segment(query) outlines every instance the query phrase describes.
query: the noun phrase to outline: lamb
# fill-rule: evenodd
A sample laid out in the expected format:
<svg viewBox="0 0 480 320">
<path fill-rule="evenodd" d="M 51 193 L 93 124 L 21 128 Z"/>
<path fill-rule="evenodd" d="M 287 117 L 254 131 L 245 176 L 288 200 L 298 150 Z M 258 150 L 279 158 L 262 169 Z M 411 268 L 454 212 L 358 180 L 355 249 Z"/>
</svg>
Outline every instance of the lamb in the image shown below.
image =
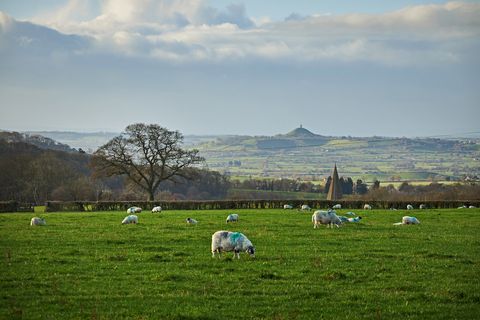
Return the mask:
<svg viewBox="0 0 480 320">
<path fill-rule="evenodd" d="M 293 209 L 293 206 L 288 204 L 285 204 L 283 207 L 283 209 Z"/>
<path fill-rule="evenodd" d="M 408 216 L 404 216 L 402 219 L 402 222 L 394 223 L 394 225 L 407 225 L 416 224 L 420 224 L 420 221 L 415 217 Z"/>
<path fill-rule="evenodd" d="M 139 207 L 134 207 L 136 206 L 132 207 L 131 207 L 127 209 L 127 213 L 131 214 L 135 213 L 139 213 L 143 210 Z"/>
<path fill-rule="evenodd" d="M 154 206 L 156 207 L 152 208 L 151 212 L 154 213 L 158 213 L 162 211 L 162 207 L 160 206 Z"/>
<path fill-rule="evenodd" d="M 316 228 L 321 224 L 326 224 L 328 229 L 328 227 L 332 227 L 332 229 L 334 224 L 338 227 L 343 224 L 342 223 L 341 219 L 336 215 L 335 211 L 322 211 L 318 210 L 320 211 L 315 211 L 313 215 L 312 216 L 312 223 L 314 224 L 314 228 Z"/>
<path fill-rule="evenodd" d="M 348 220 L 348 222 L 352 223 L 361 222 L 359 221 L 363 218 L 360 216 L 351 218 L 346 219 Z"/>
<path fill-rule="evenodd" d="M 309 206 L 305 204 L 301 206 L 301 210 L 304 211 L 306 211 L 309 210 L 307 211 L 311 210 L 311 206 L 310 208 Z"/>
<path fill-rule="evenodd" d="M 30 225 L 33 226 L 45 226 L 46 224 L 46 222 L 44 218 L 35 217 L 31 219 L 31 221 Z"/>
<path fill-rule="evenodd" d="M 337 204 L 332 207 L 334 209 L 341 209 L 342 208 L 341 204 Z"/>
<path fill-rule="evenodd" d="M 138 216 L 134 215 L 129 215 L 123 219 L 122 224 L 137 224 L 138 222 Z"/>
<path fill-rule="evenodd" d="M 187 218 L 186 221 L 187 225 L 188 224 L 196 225 L 198 222 L 198 221 L 192 218 Z"/>
<path fill-rule="evenodd" d="M 364 210 L 371 210 L 372 209 L 371 205 L 367 204 L 364 205 Z"/>
<path fill-rule="evenodd" d="M 407 210 L 413 210 L 414 209 L 412 205 L 408 204 L 407 206 Z"/>
<path fill-rule="evenodd" d="M 234 250 L 234 257 L 240 258 L 240 252 L 243 251 L 247 252 L 251 257 L 255 257 L 255 249 L 250 240 L 246 236 L 239 232 L 223 231 L 216 231 L 212 236 L 212 240 L 211 247 L 212 257 L 215 257 L 215 253 L 218 253 L 219 257 L 220 257 L 222 251 L 229 252 Z"/>
<path fill-rule="evenodd" d="M 227 216 L 226 223 L 233 222 L 238 222 L 239 218 L 238 214 L 230 214 Z"/>
</svg>

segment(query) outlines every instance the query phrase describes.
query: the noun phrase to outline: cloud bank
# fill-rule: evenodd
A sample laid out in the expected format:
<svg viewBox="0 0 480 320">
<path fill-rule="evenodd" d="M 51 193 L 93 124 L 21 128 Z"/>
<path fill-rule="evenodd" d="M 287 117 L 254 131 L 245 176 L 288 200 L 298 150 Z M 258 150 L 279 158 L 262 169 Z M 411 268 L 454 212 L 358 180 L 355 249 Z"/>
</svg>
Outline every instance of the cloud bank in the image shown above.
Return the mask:
<svg viewBox="0 0 480 320">
<path fill-rule="evenodd" d="M 256 23 L 247 15 L 246 8 L 241 5 L 231 5 L 222 11 L 208 6 L 203 0 L 145 0 L 103 1 L 99 7 L 101 12 L 93 12 L 96 2 L 71 0 L 62 8 L 32 20 L 36 23 L 18 21 L 0 12 L 0 51 L 12 50 L 50 54 L 60 51 L 74 55 L 110 54 L 179 63 L 266 60 L 281 63 L 308 63 L 336 61 L 345 63 L 364 62 L 386 65 L 412 65 L 457 63 L 474 58 L 480 43 L 480 3 L 450 2 L 443 4 L 413 6 L 397 11 L 381 14 L 314 15 L 310 16 L 291 15 L 283 21 Z"/>
</svg>

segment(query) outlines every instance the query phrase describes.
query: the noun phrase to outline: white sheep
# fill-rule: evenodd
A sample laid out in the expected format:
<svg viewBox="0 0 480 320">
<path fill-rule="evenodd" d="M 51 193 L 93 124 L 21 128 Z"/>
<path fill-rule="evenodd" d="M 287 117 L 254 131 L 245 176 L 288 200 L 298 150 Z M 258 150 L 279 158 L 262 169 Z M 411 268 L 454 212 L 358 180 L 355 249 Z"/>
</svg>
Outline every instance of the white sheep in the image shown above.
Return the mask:
<svg viewBox="0 0 480 320">
<path fill-rule="evenodd" d="M 420 224 L 420 221 L 415 217 L 408 216 L 404 216 L 402 219 L 402 222 L 394 223 L 394 225 L 407 225 L 416 224 Z"/>
<path fill-rule="evenodd" d="M 135 213 L 139 213 L 143 210 L 139 207 L 134 207 L 136 206 L 132 207 L 131 207 L 127 209 L 127 213 L 131 214 Z"/>
<path fill-rule="evenodd" d="M 338 227 L 343 224 L 342 223 L 341 219 L 336 215 L 335 211 L 322 211 L 318 210 L 313 213 L 312 218 L 312 223 L 314 224 L 314 228 L 316 228 L 321 224 L 326 224 L 328 229 L 328 227 L 332 227 L 333 229 L 333 225 L 334 225 Z"/>
<path fill-rule="evenodd" d="M 408 204 L 407 206 L 407 210 L 413 210 L 414 209 L 412 205 Z"/>
<path fill-rule="evenodd" d="M 152 208 L 151 212 L 154 213 L 158 213 L 162 211 L 162 207 L 160 206 L 154 206 L 156 207 Z"/>
<path fill-rule="evenodd" d="M 464 209 L 468 207 L 464 205 L 463 205 L 457 208 L 458 209 Z"/>
<path fill-rule="evenodd" d="M 192 218 L 187 218 L 186 221 L 187 225 L 188 224 L 196 225 L 198 222 L 198 221 Z"/>
<path fill-rule="evenodd" d="M 250 240 L 246 236 L 239 232 L 223 231 L 216 231 L 212 236 L 212 240 L 211 247 L 212 257 L 215 257 L 215 252 L 220 256 L 222 251 L 227 252 L 234 251 L 234 257 L 240 258 L 240 252 L 243 251 L 247 252 L 251 257 L 255 257 L 255 249 Z"/>
<path fill-rule="evenodd" d="M 477 208 L 475 206 L 471 205 L 470 204 L 469 208 L 472 209 Z"/>
<path fill-rule="evenodd" d="M 137 224 L 138 222 L 138 216 L 134 215 L 129 215 L 123 219 L 122 224 Z"/>
<path fill-rule="evenodd" d="M 337 204 L 332 207 L 334 209 L 341 209 L 342 208 L 341 204 Z"/>
<path fill-rule="evenodd" d="M 364 210 L 371 210 L 372 208 L 372 206 L 368 204 L 365 204 L 364 206 Z"/>
<path fill-rule="evenodd" d="M 31 220 L 31 221 L 30 225 L 33 226 L 45 226 L 46 224 L 46 220 L 44 218 L 34 217 Z"/>
<path fill-rule="evenodd" d="M 226 223 L 233 222 L 237 222 L 239 221 L 239 217 L 238 214 L 229 214 L 226 219 Z"/>
<path fill-rule="evenodd" d="M 301 210 L 303 211 L 307 211 L 311 210 L 311 207 L 305 204 L 301 206 Z"/>
<path fill-rule="evenodd" d="M 283 209 L 293 209 L 293 206 L 288 204 L 285 204 L 283 207 Z"/>
<path fill-rule="evenodd" d="M 419 209 L 424 210 L 422 209 L 426 209 L 426 205 L 424 204 L 420 204 Z"/>
</svg>

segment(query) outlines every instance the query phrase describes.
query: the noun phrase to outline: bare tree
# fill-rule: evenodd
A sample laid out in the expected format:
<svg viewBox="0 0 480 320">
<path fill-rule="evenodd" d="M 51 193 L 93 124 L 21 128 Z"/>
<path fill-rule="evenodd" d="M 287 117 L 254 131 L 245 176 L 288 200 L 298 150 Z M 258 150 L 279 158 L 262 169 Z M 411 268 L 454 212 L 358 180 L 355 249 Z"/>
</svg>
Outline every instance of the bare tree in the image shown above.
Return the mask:
<svg viewBox="0 0 480 320">
<path fill-rule="evenodd" d="M 176 176 L 187 178 L 184 174 L 186 168 L 202 163 L 204 159 L 200 157 L 197 150 L 185 150 L 180 147 L 183 142 L 183 135 L 177 131 L 172 131 L 155 124 L 148 125 L 140 123 L 127 126 L 124 133 L 112 139 L 96 151 L 92 160 L 92 165 L 96 174 L 106 176 L 125 175 L 135 184 L 148 193 L 149 200 L 153 202 L 155 193 L 162 181 L 171 180 Z"/>
</svg>

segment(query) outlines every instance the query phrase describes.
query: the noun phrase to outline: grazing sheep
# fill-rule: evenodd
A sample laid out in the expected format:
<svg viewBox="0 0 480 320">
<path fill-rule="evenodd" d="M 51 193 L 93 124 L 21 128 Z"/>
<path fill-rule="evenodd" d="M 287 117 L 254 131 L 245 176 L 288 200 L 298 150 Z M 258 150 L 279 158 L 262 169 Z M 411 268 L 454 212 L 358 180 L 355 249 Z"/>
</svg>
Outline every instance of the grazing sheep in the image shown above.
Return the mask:
<svg viewBox="0 0 480 320">
<path fill-rule="evenodd" d="M 33 226 L 45 226 L 46 224 L 46 222 L 44 218 L 35 217 L 31 219 L 31 221 L 30 225 Z"/>
<path fill-rule="evenodd" d="M 346 219 L 349 220 L 347 221 L 352 223 L 361 222 L 359 221 L 363 218 L 360 216 L 356 217 Z"/>
<path fill-rule="evenodd" d="M 127 209 L 127 213 L 131 214 L 134 213 L 139 213 L 143 210 L 139 207 L 134 207 L 136 206 L 132 207 L 131 207 Z"/>
<path fill-rule="evenodd" d="M 337 204 L 332 207 L 334 209 L 341 209 L 342 208 L 341 204 Z"/>
<path fill-rule="evenodd" d="M 301 210 L 303 211 L 307 211 L 311 210 L 311 207 L 305 204 L 301 206 Z"/>
<path fill-rule="evenodd" d="M 334 225 L 338 227 L 343 224 L 342 223 L 341 219 L 336 215 L 335 211 L 322 211 L 318 210 L 320 211 L 315 211 L 313 215 L 312 216 L 312 223 L 314 224 L 314 228 L 316 228 L 321 224 L 326 224 L 328 229 L 328 227 L 332 227 L 333 229 L 333 225 Z"/>
<path fill-rule="evenodd" d="M 357 215 L 353 212 L 347 212 L 346 215 L 351 216 L 355 216 Z"/>
<path fill-rule="evenodd" d="M 394 223 L 394 225 L 407 225 L 416 224 L 420 224 L 420 221 L 415 217 L 408 216 L 404 216 L 402 219 L 402 222 Z"/>
<path fill-rule="evenodd" d="M 364 206 L 364 210 L 371 210 L 372 208 L 372 206 L 368 204 L 365 204 Z"/>
<path fill-rule="evenodd" d="M 162 207 L 160 206 L 154 206 L 156 207 L 152 208 L 151 212 L 154 213 L 158 213 L 162 211 Z"/>
<path fill-rule="evenodd" d="M 226 223 L 233 222 L 238 222 L 239 218 L 238 214 L 229 214 L 227 218 L 226 219 Z"/>
<path fill-rule="evenodd" d="M 407 206 L 407 210 L 413 210 L 414 209 L 412 205 L 408 204 Z"/>
<path fill-rule="evenodd" d="M 135 215 L 130 215 L 126 217 L 125 217 L 122 222 L 122 224 L 137 224 L 138 222 L 138 217 Z"/>
<path fill-rule="evenodd" d="M 243 251 L 247 252 L 251 257 L 255 257 L 255 249 L 250 240 L 246 236 L 239 232 L 221 231 L 216 231 L 212 236 L 212 240 L 211 247 L 212 257 L 215 257 L 215 252 L 220 256 L 221 252 L 223 251 L 227 252 L 234 251 L 234 257 L 240 258 L 240 252 Z"/>
<path fill-rule="evenodd" d="M 293 209 L 293 206 L 288 204 L 285 204 L 283 207 L 283 209 Z"/>
<path fill-rule="evenodd" d="M 194 225 L 198 223 L 198 221 L 192 218 L 187 218 L 186 221 L 187 224 L 191 224 Z"/>
<path fill-rule="evenodd" d="M 475 206 L 471 205 L 470 204 L 469 208 L 472 209 L 477 208 Z"/>
<path fill-rule="evenodd" d="M 424 204 L 420 204 L 419 209 L 424 210 L 422 209 L 426 209 L 426 205 Z"/>
</svg>

